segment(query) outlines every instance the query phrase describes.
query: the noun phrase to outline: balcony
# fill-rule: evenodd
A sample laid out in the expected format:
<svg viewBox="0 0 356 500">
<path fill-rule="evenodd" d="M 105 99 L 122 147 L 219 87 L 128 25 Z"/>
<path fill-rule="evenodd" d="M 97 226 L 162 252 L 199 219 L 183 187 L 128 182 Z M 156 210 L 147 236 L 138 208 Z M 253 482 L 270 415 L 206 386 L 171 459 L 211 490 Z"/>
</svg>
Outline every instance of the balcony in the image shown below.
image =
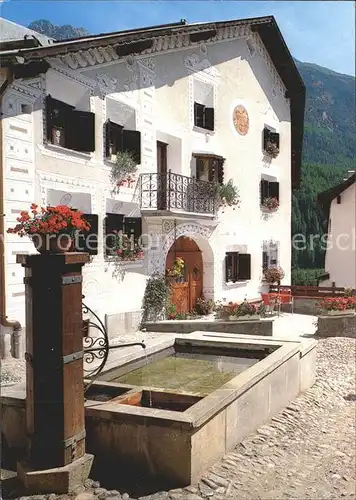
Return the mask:
<svg viewBox="0 0 356 500">
<path fill-rule="evenodd" d="M 198 180 L 193 177 L 184 176 L 176 173 L 169 172 L 167 173 L 148 173 L 140 175 L 140 204 L 141 210 L 154 211 L 183 212 L 214 216 L 217 210 L 216 193 L 216 183 Z"/>
</svg>

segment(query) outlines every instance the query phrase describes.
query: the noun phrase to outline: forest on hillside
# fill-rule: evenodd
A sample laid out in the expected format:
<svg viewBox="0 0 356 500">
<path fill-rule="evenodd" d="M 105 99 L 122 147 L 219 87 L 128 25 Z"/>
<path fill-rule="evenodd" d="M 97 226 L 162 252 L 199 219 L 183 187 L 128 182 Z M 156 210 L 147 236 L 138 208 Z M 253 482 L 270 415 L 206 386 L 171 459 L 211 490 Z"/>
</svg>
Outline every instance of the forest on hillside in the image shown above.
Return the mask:
<svg viewBox="0 0 356 500">
<path fill-rule="evenodd" d="M 347 175 L 347 170 L 355 170 L 356 146 L 355 109 L 355 77 L 337 73 L 327 68 L 310 63 L 305 63 L 295 60 L 296 64 L 306 86 L 307 96 L 304 129 L 302 179 L 300 189 L 294 192 L 292 196 L 292 236 L 298 234 L 304 234 L 308 240 L 311 235 L 323 235 L 326 228 L 325 216 L 318 205 L 316 200 L 317 194 L 341 182 Z M 310 245 L 305 250 L 293 250 L 292 263 L 294 270 L 293 275 L 301 279 L 302 274 L 297 272 L 299 268 L 314 269 L 317 274 L 324 266 L 325 253 L 316 241 L 313 249 Z M 89 33 L 84 29 L 68 25 L 62 26 L 56 26 L 46 20 L 40 20 L 30 23 L 29 28 L 59 40 L 82 36 Z"/>
</svg>

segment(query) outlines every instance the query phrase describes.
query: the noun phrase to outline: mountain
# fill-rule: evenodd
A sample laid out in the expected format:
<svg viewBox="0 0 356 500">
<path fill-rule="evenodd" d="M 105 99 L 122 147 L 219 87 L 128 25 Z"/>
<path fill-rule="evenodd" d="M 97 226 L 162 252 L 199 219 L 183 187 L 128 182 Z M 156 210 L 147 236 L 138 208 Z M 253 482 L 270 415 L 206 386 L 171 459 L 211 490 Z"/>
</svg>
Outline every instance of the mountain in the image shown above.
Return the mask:
<svg viewBox="0 0 356 500">
<path fill-rule="evenodd" d="M 305 163 L 317 163 L 353 167 L 353 160 L 355 156 L 355 77 L 341 74 L 315 64 L 295 62 L 306 86 L 307 92 L 303 157 Z"/>
<path fill-rule="evenodd" d="M 64 40 L 84 36 L 89 34 L 87 30 L 83 28 L 77 28 L 70 25 L 57 26 L 53 24 L 47 20 L 40 19 L 32 22 L 29 24 L 28 28 L 38 32 L 56 40 Z"/>
<path fill-rule="evenodd" d="M 355 77 L 341 74 L 315 64 L 302 62 L 295 60 L 296 64 L 306 86 L 306 107 L 304 131 L 302 178 L 300 189 L 293 193 L 292 202 L 292 236 L 299 233 L 306 235 L 308 240 L 311 235 L 322 235 L 326 228 L 325 218 L 316 202 L 317 194 L 337 184 L 343 180 L 348 170 L 355 169 L 356 147 L 355 106 Z M 68 25 L 62 26 L 56 26 L 46 20 L 40 20 L 30 23 L 29 28 L 56 39 L 61 40 L 78 37 L 88 34 L 86 30 Z M 324 252 L 315 238 L 314 249 L 309 245 L 303 250 L 293 250 L 292 258 L 293 268 L 324 268 Z"/>
<path fill-rule="evenodd" d="M 355 105 L 355 77 L 341 74 L 315 64 L 295 62 L 306 86 L 306 111 L 305 115 L 302 172 L 301 188 L 293 193 L 292 202 L 292 234 L 305 234 L 309 242 L 312 235 L 321 235 L 325 232 L 326 224 L 325 217 L 316 201 L 317 194 L 341 182 L 347 175 L 347 171 L 355 168 L 356 148 Z M 312 248 L 310 244 L 303 250 L 293 249 L 292 262 L 295 268 L 324 268 L 325 253 L 316 237 Z"/>
</svg>

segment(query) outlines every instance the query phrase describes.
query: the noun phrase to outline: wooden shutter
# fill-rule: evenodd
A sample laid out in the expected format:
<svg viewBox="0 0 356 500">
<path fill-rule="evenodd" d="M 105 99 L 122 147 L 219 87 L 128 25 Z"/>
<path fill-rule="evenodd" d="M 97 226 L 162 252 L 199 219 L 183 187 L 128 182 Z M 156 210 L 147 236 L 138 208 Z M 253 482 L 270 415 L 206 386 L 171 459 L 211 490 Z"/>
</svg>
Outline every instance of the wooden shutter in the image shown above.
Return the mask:
<svg viewBox="0 0 356 500">
<path fill-rule="evenodd" d="M 264 269 L 268 268 L 269 264 L 269 256 L 267 251 L 265 249 L 262 253 L 262 265 L 263 269 Z"/>
<path fill-rule="evenodd" d="M 108 119 L 107 122 L 105 124 L 105 157 L 110 159 L 111 155 L 112 140 L 111 133 L 112 135 L 111 129 L 112 131 L 110 119 L 109 121 Z"/>
<path fill-rule="evenodd" d="M 270 138 L 270 131 L 269 129 L 265 127 L 263 130 L 263 148 L 265 151 L 267 144 L 267 143 Z"/>
<path fill-rule="evenodd" d="M 53 105 L 53 101 L 50 95 L 49 94 L 46 98 L 46 124 L 47 142 L 52 142 L 52 127 L 53 111 L 52 107 Z"/>
<path fill-rule="evenodd" d="M 95 150 L 95 117 L 94 113 L 82 111 L 73 111 L 68 119 L 69 120 L 68 135 L 68 141 L 69 139 L 68 147 L 75 150 L 85 152 L 91 152 Z"/>
<path fill-rule="evenodd" d="M 267 180 L 263 179 L 262 179 L 260 183 L 260 202 L 262 206 L 264 199 L 268 197 L 269 195 L 269 183 Z"/>
<path fill-rule="evenodd" d="M 108 120 L 105 125 L 106 130 L 105 145 L 105 153 L 106 157 L 111 159 L 111 155 L 123 150 L 123 143 L 122 145 L 123 139 L 122 140 L 123 132 L 123 126 L 117 124 Z"/>
<path fill-rule="evenodd" d="M 279 199 L 279 183 L 277 182 L 269 182 L 268 185 L 268 196 L 272 197 L 273 198 L 277 198 L 278 201 Z"/>
<path fill-rule="evenodd" d="M 251 255 L 249 254 L 239 254 L 238 261 L 238 279 L 241 280 L 247 280 L 251 279 Z"/>
<path fill-rule="evenodd" d="M 273 143 L 279 148 L 280 141 L 279 138 L 279 133 L 273 132 L 269 132 L 269 140 Z"/>
<path fill-rule="evenodd" d="M 236 282 L 238 279 L 238 252 L 227 252 L 225 258 L 225 281 L 228 282 Z"/>
<path fill-rule="evenodd" d="M 134 131 L 130 130 L 122 129 L 122 150 L 130 152 L 133 156 L 137 164 L 141 164 L 141 135 L 139 131 Z"/>
<path fill-rule="evenodd" d="M 94 214 L 83 214 L 83 218 L 87 221 L 91 228 L 87 231 L 80 231 L 78 238 L 78 242 L 77 251 L 86 252 L 92 255 L 98 255 L 98 215 Z"/>
<path fill-rule="evenodd" d="M 52 98 L 49 94 L 46 99 L 46 123 L 47 141 L 51 143 L 55 143 L 53 139 L 53 133 L 55 129 L 61 133 L 61 138 L 55 142 L 61 145 L 67 147 L 69 147 L 67 143 L 68 127 L 68 120 L 74 108 L 67 104 Z"/>
<path fill-rule="evenodd" d="M 134 235 L 134 240 L 136 243 L 142 234 L 142 218 L 140 217 L 125 217 L 124 222 L 124 232 L 129 236 Z"/>
<path fill-rule="evenodd" d="M 205 108 L 204 113 L 204 127 L 205 129 L 213 131 L 214 129 L 214 108 Z"/>
<path fill-rule="evenodd" d="M 194 102 L 194 124 L 195 126 L 203 128 L 204 126 L 204 109 L 205 109 L 204 105 L 200 104 L 201 103 Z"/>
<path fill-rule="evenodd" d="M 115 237 L 112 235 L 114 231 L 124 231 L 124 216 L 121 214 L 115 214 L 107 213 L 105 220 L 105 233 L 104 237 L 105 253 L 110 255 L 110 251 L 113 247 Z"/>
<path fill-rule="evenodd" d="M 222 158 L 218 160 L 218 167 L 217 165 L 218 171 L 217 176 L 217 180 L 219 184 L 223 184 L 224 182 L 224 164 L 225 160 L 226 159 Z"/>
<path fill-rule="evenodd" d="M 232 258 L 231 254 L 227 253 L 225 257 L 225 282 L 228 282 L 232 280 Z"/>
</svg>

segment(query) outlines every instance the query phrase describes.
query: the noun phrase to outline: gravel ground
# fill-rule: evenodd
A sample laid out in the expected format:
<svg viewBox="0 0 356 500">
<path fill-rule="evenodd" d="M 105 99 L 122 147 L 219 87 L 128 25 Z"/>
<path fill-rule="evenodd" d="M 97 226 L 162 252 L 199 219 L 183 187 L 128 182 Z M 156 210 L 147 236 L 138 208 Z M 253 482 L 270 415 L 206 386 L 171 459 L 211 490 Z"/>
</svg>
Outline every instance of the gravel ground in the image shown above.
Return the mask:
<svg viewBox="0 0 356 500">
<path fill-rule="evenodd" d="M 6 359 L 1 360 L 0 381 L 0 385 L 22 382 L 20 381 L 25 381 L 26 375 L 26 364 L 24 359 L 16 359 L 11 357 Z"/>
<path fill-rule="evenodd" d="M 356 498 L 355 410 L 356 393 L 355 382 L 356 342 L 352 339 L 338 338 L 320 339 L 317 349 L 317 381 L 313 387 L 300 396 L 283 411 L 274 417 L 269 424 L 263 426 L 249 436 L 230 453 L 208 470 L 198 485 L 166 492 L 159 492 L 140 498 L 142 500 L 199 500 L 206 497 L 215 500 L 229 499 L 244 500 L 263 499 L 267 500 L 286 499 L 336 500 L 344 498 Z M 114 490 L 109 491 L 90 480 L 85 491 L 76 497 L 77 500 L 103 500 L 109 496 L 112 500 L 129 500 L 128 494 Z M 58 496 L 53 495 L 41 496 L 28 497 L 34 500 L 68 500 L 72 497 L 64 495 Z M 14 494 L 11 498 L 20 498 Z"/>
</svg>

